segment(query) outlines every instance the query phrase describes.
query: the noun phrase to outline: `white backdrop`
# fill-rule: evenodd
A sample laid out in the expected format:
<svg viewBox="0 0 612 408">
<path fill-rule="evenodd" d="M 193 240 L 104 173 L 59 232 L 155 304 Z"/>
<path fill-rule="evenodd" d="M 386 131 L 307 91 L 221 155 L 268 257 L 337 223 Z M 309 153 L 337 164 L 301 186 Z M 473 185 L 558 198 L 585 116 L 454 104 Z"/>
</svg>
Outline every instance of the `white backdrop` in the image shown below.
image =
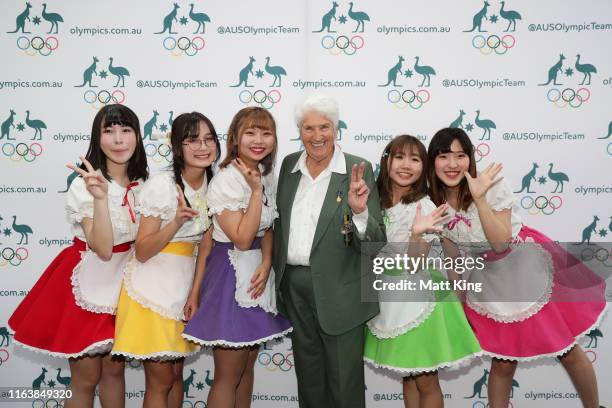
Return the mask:
<svg viewBox="0 0 612 408">
<path fill-rule="evenodd" d="M 0 175 L 0 293 L 0 385 L 29 387 L 46 367 L 49 383 L 61 388 L 55 375 L 69 376 L 67 362 L 20 351 L 5 332 L 6 320 L 52 258 L 72 240 L 64 215 L 64 194 L 69 173 L 64 166 L 86 152 L 93 115 L 103 103 L 122 102 L 136 111 L 144 128 L 146 148 L 153 170 L 166 164 L 164 139 L 171 115 L 196 109 L 210 117 L 223 138 L 233 114 L 243 106 L 259 104 L 271 110 L 279 127 L 279 159 L 300 147 L 292 117 L 292 105 L 306 93 L 323 92 L 340 100 L 342 125 L 338 143 L 342 149 L 378 163 L 384 145 L 395 135 L 410 132 L 426 143 L 436 130 L 453 123 L 463 127 L 478 146 L 479 167 L 495 160 L 504 162 L 504 173 L 521 200 L 517 209 L 527 224 L 560 241 L 606 241 L 611 233 L 612 186 L 609 170 L 612 152 L 612 58 L 606 48 L 612 38 L 612 4 L 599 0 L 576 2 L 509 0 L 503 11 L 499 0 L 490 0 L 483 16 L 483 0 L 425 2 L 357 1 L 353 6 L 342 0 L 289 1 L 197 1 L 192 10 L 187 0 L 133 1 L 75 2 L 49 1 L 45 11 L 41 0 L 22 1 L 6 0 L 0 7 L 0 43 L 3 59 L 0 69 Z M 519 366 L 513 407 L 576 407 L 580 404 L 562 367 L 553 360 Z M 288 341 L 268 344 L 257 364 L 253 407 L 298 407 L 292 355 Z M 440 374 L 448 407 L 485 407 L 487 398 L 469 397 L 488 364 L 485 360 L 458 371 Z M 598 373 L 602 406 L 612 407 L 610 355 L 612 324 L 607 318 L 599 332 L 582 342 Z M 368 407 L 401 407 L 401 383 L 397 377 L 366 369 Z M 211 357 L 205 354 L 187 362 L 185 379 L 194 371 L 184 407 L 203 407 L 214 374 Z M 140 406 L 145 383 L 142 369 L 135 361 L 127 372 L 128 407 Z M 522 181 L 535 164 L 535 181 L 524 185 Z M 39 401 L 32 406 L 55 406 L 55 401 Z M 21 234 L 26 224 L 33 232 Z M 610 253 L 601 257 L 610 264 Z"/>
</svg>

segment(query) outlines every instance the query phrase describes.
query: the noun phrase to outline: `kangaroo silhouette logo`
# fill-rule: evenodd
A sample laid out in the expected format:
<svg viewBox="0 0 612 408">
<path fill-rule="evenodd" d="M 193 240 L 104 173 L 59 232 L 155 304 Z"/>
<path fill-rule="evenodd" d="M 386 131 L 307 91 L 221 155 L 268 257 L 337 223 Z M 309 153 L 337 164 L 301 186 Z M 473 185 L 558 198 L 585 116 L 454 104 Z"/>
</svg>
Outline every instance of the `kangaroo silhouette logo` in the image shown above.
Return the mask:
<svg viewBox="0 0 612 408">
<path fill-rule="evenodd" d="M 489 8 L 492 7 L 490 1 L 484 1 L 482 7 L 473 15 L 471 28 L 462 32 L 469 33 L 479 33 L 473 35 L 472 40 L 472 46 L 477 49 L 484 55 L 496 54 L 497 55 L 502 55 L 506 53 L 516 45 L 516 39 L 513 34 L 516 30 L 517 21 L 521 20 L 522 16 L 519 12 L 512 10 L 508 10 L 504 1 L 500 1 L 499 15 L 490 14 Z M 487 33 L 488 29 L 485 29 L 485 22 L 490 22 L 489 29 L 493 25 L 497 26 L 497 24 L 500 18 L 505 20 L 509 23 L 504 30 L 498 34 L 485 35 L 480 33 Z"/>
<path fill-rule="evenodd" d="M 534 191 L 530 191 L 531 182 L 536 180 L 536 176 L 535 178 L 536 171 L 539 166 L 538 164 L 534 162 L 531 170 L 524 176 L 523 175 L 521 188 L 519 191 L 515 191 L 515 193 L 521 193 L 525 191 L 526 189 L 526 193 L 535 193 Z"/>
<path fill-rule="evenodd" d="M 77 88 L 88 88 L 83 94 L 83 100 L 95 108 L 100 108 L 109 103 L 124 103 L 126 99 L 126 94 L 123 89 L 126 83 L 126 78 L 130 77 L 130 73 L 126 67 L 116 65 L 112 56 L 108 58 L 108 64 L 105 69 L 103 64 L 97 56 L 93 56 L 90 63 L 83 71 L 81 84 L 73 85 Z M 99 81 L 103 81 L 106 85 L 98 85 Z M 103 89 L 93 89 L 103 86 Z"/>
<path fill-rule="evenodd" d="M 185 404 L 196 406 L 200 406 L 204 407 L 205 405 L 204 401 L 198 396 L 194 395 L 194 392 L 199 392 L 204 390 L 208 386 L 209 388 L 212 387 L 214 380 L 211 376 L 211 370 L 205 370 L 206 375 L 203 379 L 198 381 L 196 377 L 198 374 L 196 370 L 190 368 L 189 370 L 190 374 L 183 381 L 183 392 L 184 406 Z"/>
<path fill-rule="evenodd" d="M 416 110 L 420 108 L 431 99 L 431 92 L 427 89 L 431 84 L 431 76 L 437 75 L 433 67 L 420 63 L 420 56 L 415 56 L 413 70 L 409 69 L 404 69 L 404 64 L 405 60 L 404 56 L 400 55 L 393 66 L 387 70 L 387 79 L 386 83 L 377 85 L 380 87 L 394 87 L 387 92 L 387 101 L 399 109 L 403 109 L 409 106 Z M 421 83 L 414 87 L 417 89 L 396 89 L 404 86 L 398 82 L 399 79 L 411 79 L 415 72 L 423 77 Z"/>
<path fill-rule="evenodd" d="M 475 130 L 475 127 L 482 129 L 482 134 L 478 140 L 481 141 L 485 140 L 488 141 L 491 139 L 491 133 L 492 129 L 496 129 L 497 127 L 496 123 L 492 119 L 481 118 L 481 110 L 475 110 L 476 115 L 474 118 L 474 123 L 470 122 L 464 125 L 464 118 L 466 114 L 464 110 L 460 109 L 457 117 L 450 123 L 449 127 L 454 128 L 461 128 L 466 130 L 466 132 L 470 133 Z"/>
<path fill-rule="evenodd" d="M 63 190 L 58 191 L 58 193 L 67 193 L 72 183 L 79 175 L 80 174 L 75 171 L 73 171 L 67 176 L 66 181 L 66 188 Z M 75 167 L 80 167 L 81 163 L 75 163 Z"/>
<path fill-rule="evenodd" d="M 143 127 L 143 134 L 142 136 L 146 155 L 148 159 L 156 163 L 170 164 L 172 159 L 170 142 L 169 137 L 169 131 L 172 127 L 174 111 L 168 111 L 168 121 L 161 118 L 158 110 L 154 109 L 153 111 L 149 111 L 149 118 L 145 123 Z"/>
<path fill-rule="evenodd" d="M 483 387 L 486 387 L 488 383 L 488 379 L 489 371 L 485 368 L 482 376 L 474 383 L 473 387 L 473 391 L 472 395 L 464 397 L 465 399 L 469 399 L 477 397 L 477 398 L 482 399 L 487 397 L 482 395 L 483 389 Z"/>
<path fill-rule="evenodd" d="M 2 155 L 10 159 L 11 162 L 20 163 L 31 163 L 42 154 L 43 150 L 42 140 L 43 136 L 43 130 L 47 129 L 46 123 L 42 120 L 33 118 L 30 114 L 30 110 L 20 111 L 26 115 L 19 117 L 15 109 L 9 109 L 6 119 L 3 120 L 0 126 L 1 132 L 0 137 L 1 149 Z M 17 133 L 28 132 L 28 128 L 32 129 L 33 133 L 29 140 L 34 142 L 27 143 L 20 141 L 15 137 Z"/>
<path fill-rule="evenodd" d="M 206 30 L 206 25 L 211 22 L 210 16 L 193 3 L 187 3 L 181 6 L 177 2 L 170 3 L 169 12 L 166 10 L 162 22 L 162 30 L 153 33 L 157 35 L 164 34 L 165 36 L 162 41 L 162 46 L 173 56 L 194 56 L 205 47 L 206 43 L 204 37 Z M 180 17 L 179 13 L 186 13 Z"/>
<path fill-rule="evenodd" d="M 580 243 L 581 244 L 587 243 L 587 245 L 591 245 L 590 241 L 593 234 L 594 233 L 596 233 L 597 226 L 597 222 L 600 220 L 598 216 L 594 214 L 593 219 L 593 221 L 583 229 L 582 234 L 582 239 Z"/>
<path fill-rule="evenodd" d="M 575 62 L 573 66 L 564 66 L 566 58 L 564 54 L 560 53 L 558 59 L 555 64 L 550 67 L 547 72 L 547 81 L 539 84 L 539 86 L 553 86 L 546 93 L 546 97 L 548 101 L 560 108 L 564 108 L 568 106 L 574 108 L 578 108 L 591 99 L 591 91 L 589 87 L 591 84 L 592 75 L 597 73 L 597 69 L 593 64 L 581 62 L 581 54 L 576 54 Z M 576 88 L 564 84 L 573 77 L 576 73 L 583 74 L 580 82 L 574 85 Z M 559 78 L 562 75 L 566 77 L 563 79 Z"/>
<path fill-rule="evenodd" d="M 6 32 L 10 34 L 20 34 L 16 41 L 17 48 L 21 50 L 29 56 L 39 55 L 48 56 L 59 47 L 59 40 L 55 35 L 59 34 L 59 25 L 64 22 L 63 16 L 56 12 L 49 12 L 47 8 L 47 3 L 42 3 L 41 15 L 31 15 L 36 12 L 34 11 L 30 2 L 25 2 L 25 9 L 19 13 L 15 19 L 15 29 L 11 31 Z M 48 31 L 42 26 L 43 20 L 50 24 Z M 33 30 L 41 32 L 38 34 L 27 30 Z"/>
<path fill-rule="evenodd" d="M 46 385 L 45 378 L 46 372 L 47 374 L 47 369 L 43 367 L 40 375 L 33 380 L 32 385 L 32 389 L 36 390 L 40 390 L 41 385 Z"/>
<path fill-rule="evenodd" d="M 320 28 L 312 31 L 312 33 L 322 33 L 323 35 L 320 40 L 321 48 L 328 50 L 331 55 L 353 55 L 365 46 L 365 40 L 362 34 L 365 33 L 366 23 L 370 23 L 370 16 L 365 12 L 361 10 L 357 10 L 354 2 L 348 2 L 348 9 L 343 10 L 346 14 L 338 14 L 342 11 L 337 10 L 340 6 L 338 2 L 332 0 L 331 7 L 328 7 L 321 18 Z M 347 25 L 350 19 L 355 23 L 352 30 Z"/>
<path fill-rule="evenodd" d="M 272 57 L 268 56 L 264 57 L 265 63 L 263 69 L 255 67 L 256 58 L 249 56 L 248 63 L 239 70 L 238 77 L 238 82 L 229 86 L 233 88 L 244 88 L 239 93 L 238 98 L 240 102 L 246 105 L 253 102 L 258 105 L 267 109 L 270 109 L 282 99 L 281 91 L 283 76 L 287 76 L 287 71 L 283 66 L 276 64 L 271 64 Z M 268 91 L 260 88 L 253 91 L 245 88 L 254 88 L 254 81 L 260 82 L 265 80 L 266 75 L 272 77 L 272 82 L 267 84 L 266 88 L 275 88 Z"/>
</svg>

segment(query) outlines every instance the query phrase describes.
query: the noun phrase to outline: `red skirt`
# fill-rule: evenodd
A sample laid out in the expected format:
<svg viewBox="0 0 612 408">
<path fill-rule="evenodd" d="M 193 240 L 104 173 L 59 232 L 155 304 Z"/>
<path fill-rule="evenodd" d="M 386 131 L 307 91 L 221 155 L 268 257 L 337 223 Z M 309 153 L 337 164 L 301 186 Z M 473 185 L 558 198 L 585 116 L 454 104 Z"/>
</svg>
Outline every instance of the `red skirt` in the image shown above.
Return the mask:
<svg viewBox="0 0 612 408">
<path fill-rule="evenodd" d="M 14 339 L 16 343 L 28 349 L 59 357 L 72 358 L 108 352 L 112 346 L 115 326 L 115 315 L 90 312 L 78 306 L 75 300 L 71 279 L 74 269 L 81 260 L 81 252 L 86 251 L 86 243 L 74 237 L 74 244 L 65 249 L 53 260 L 28 294 L 21 302 L 8 321 L 9 328 L 14 332 Z M 113 253 L 125 252 L 131 249 L 131 243 L 124 243 L 113 247 Z"/>
</svg>

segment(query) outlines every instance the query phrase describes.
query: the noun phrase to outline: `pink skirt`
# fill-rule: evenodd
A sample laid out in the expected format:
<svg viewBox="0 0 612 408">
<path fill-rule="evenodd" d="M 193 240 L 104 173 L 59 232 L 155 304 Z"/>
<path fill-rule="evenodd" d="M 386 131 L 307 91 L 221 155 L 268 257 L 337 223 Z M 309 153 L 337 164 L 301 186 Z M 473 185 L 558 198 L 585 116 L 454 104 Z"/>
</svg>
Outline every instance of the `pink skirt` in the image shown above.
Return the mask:
<svg viewBox="0 0 612 408">
<path fill-rule="evenodd" d="M 590 269 L 549 238 L 536 230 L 523 226 L 519 234 L 519 238 L 540 244 L 551 256 L 554 269 L 554 283 L 550 300 L 535 314 L 524 320 L 508 323 L 497 321 L 477 312 L 465 303 L 464 307 L 466 315 L 485 354 L 498 358 L 519 361 L 527 361 L 539 358 L 563 355 L 573 347 L 580 338 L 599 325 L 606 309 L 605 291 L 606 287 L 604 279 L 598 276 Z"/>
</svg>

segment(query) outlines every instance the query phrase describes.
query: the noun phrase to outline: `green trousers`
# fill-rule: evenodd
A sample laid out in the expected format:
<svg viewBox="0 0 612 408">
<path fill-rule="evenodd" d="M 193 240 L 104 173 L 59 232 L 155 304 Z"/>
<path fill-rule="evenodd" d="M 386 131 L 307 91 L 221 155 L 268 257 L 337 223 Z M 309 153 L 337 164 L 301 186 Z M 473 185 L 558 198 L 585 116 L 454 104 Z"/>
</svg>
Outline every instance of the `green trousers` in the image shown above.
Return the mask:
<svg viewBox="0 0 612 408">
<path fill-rule="evenodd" d="M 364 338 L 364 326 L 360 325 L 340 335 L 330 335 L 323 332 L 319 324 L 313 291 L 311 271 L 309 267 L 287 265 L 280 288 L 285 304 L 287 314 L 293 325 L 292 339 L 295 368 L 297 377 L 299 404 L 300 408 L 365 408 L 365 391 L 363 358 Z"/>
</svg>

